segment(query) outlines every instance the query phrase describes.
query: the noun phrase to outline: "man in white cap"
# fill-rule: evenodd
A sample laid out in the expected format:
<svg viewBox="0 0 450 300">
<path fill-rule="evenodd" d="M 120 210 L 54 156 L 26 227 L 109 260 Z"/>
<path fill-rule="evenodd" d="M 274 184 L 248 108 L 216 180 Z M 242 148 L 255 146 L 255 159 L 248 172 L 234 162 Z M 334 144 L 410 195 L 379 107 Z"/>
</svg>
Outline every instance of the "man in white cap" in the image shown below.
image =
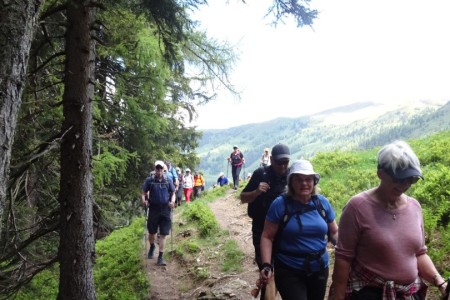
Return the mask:
<svg viewBox="0 0 450 300">
<path fill-rule="evenodd" d="M 148 230 L 148 238 L 150 245 L 150 249 L 147 256 L 151 260 L 154 256 L 156 235 L 159 228 L 159 253 L 157 261 L 157 265 L 163 266 L 167 264 L 163 260 L 164 249 L 166 236 L 170 233 L 172 224 L 171 215 L 171 210 L 174 206 L 175 198 L 175 188 L 172 180 L 168 180 L 167 176 L 163 175 L 165 166 L 164 162 L 157 160 L 155 163 L 155 173 L 147 178 L 144 183 L 142 189 L 141 199 L 143 203 L 148 210 L 147 228 Z"/>
</svg>

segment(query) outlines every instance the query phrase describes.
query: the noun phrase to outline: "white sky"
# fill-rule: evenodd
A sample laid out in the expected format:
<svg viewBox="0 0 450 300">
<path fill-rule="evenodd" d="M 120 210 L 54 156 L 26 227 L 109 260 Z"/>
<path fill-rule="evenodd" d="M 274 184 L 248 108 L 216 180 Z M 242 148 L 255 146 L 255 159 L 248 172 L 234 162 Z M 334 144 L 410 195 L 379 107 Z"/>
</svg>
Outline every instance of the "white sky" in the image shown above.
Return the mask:
<svg viewBox="0 0 450 300">
<path fill-rule="evenodd" d="M 194 19 L 199 19 L 209 35 L 219 40 L 227 40 L 235 46 L 240 58 L 230 78 L 242 93 L 240 101 L 225 91 L 221 91 L 217 100 L 198 108 L 199 117 L 194 124 L 200 129 L 227 128 L 250 123 L 267 121 L 279 117 L 298 117 L 345 104 L 369 101 L 385 103 L 424 100 L 441 102 L 450 100 L 450 0 L 311 0 L 310 7 L 318 10 L 319 14 L 312 27 L 297 28 L 293 22 L 286 25 L 280 24 L 275 28 L 269 25 L 273 17 L 263 18 L 273 0 L 247 0 L 246 5 L 240 0 L 209 0 L 210 4 L 194 14 Z"/>
</svg>

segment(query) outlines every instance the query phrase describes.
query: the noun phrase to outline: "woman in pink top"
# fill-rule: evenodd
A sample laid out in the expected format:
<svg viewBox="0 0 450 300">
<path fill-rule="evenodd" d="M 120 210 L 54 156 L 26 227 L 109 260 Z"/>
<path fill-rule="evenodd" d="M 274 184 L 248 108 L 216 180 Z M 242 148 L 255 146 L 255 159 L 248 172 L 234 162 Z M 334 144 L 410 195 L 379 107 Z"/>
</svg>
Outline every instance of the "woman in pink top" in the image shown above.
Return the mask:
<svg viewBox="0 0 450 300">
<path fill-rule="evenodd" d="M 412 185 L 422 178 L 419 160 L 408 144 L 402 141 L 397 141 L 383 147 L 378 153 L 378 168 L 377 173 L 380 183 L 377 187 L 352 197 L 343 210 L 339 224 L 338 240 L 335 253 L 335 261 L 332 286 L 329 299 L 339 300 L 344 299 L 360 300 L 405 299 L 425 299 L 427 287 L 422 279 L 437 286 L 442 294 L 445 295 L 446 283 L 435 267 L 427 253 L 427 249 L 425 245 L 423 220 L 421 207 L 418 201 L 404 194 Z"/>
</svg>

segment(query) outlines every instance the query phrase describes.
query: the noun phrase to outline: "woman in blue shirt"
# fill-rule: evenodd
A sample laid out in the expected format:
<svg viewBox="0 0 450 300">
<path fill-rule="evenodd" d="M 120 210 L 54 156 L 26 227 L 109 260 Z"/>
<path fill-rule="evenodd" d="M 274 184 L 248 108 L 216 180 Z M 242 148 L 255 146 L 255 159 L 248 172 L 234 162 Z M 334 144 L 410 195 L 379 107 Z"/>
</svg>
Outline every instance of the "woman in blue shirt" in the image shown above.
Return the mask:
<svg viewBox="0 0 450 300">
<path fill-rule="evenodd" d="M 299 160 L 294 162 L 290 169 L 287 179 L 288 191 L 274 200 L 270 207 L 267 215 L 261 240 L 261 253 L 263 264 L 261 272 L 261 278 L 264 283 L 273 275 L 273 270 L 276 270 L 275 282 L 282 299 L 293 300 L 324 300 L 328 275 L 328 252 L 326 251 L 327 239 L 334 243 L 337 238 L 338 227 L 335 218 L 335 213 L 329 201 L 323 196 L 319 194 L 317 184 L 321 176 L 314 171 L 310 162 L 306 160 Z"/>
</svg>

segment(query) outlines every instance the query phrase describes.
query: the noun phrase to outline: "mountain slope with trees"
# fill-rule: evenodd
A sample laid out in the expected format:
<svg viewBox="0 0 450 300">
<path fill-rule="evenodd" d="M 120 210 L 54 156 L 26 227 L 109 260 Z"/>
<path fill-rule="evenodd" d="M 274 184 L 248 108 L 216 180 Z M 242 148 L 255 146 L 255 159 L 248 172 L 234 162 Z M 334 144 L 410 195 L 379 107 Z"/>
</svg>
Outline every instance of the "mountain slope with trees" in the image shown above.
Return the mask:
<svg viewBox="0 0 450 300">
<path fill-rule="evenodd" d="M 154 265 L 154 261 L 145 259 L 144 218 L 136 218 L 132 225 L 117 231 L 101 242 L 97 242 L 98 260 L 95 270 L 99 299 L 149 299 L 147 291 L 148 287 L 143 270 L 152 270 L 148 278 L 150 282 L 150 295 L 158 295 L 157 299 L 250 299 L 250 290 L 255 287 L 255 281 L 258 277 L 257 269 L 253 262 L 253 247 L 251 239 L 251 224 L 246 214 L 246 205 L 240 205 L 239 197 L 240 190 L 235 191 L 226 186 L 207 192 L 199 199 L 189 204 L 184 204 L 176 209 L 174 215 L 175 219 L 173 237 L 170 242 L 171 250 L 166 253 L 168 264 L 166 270 Z M 408 141 L 420 159 L 425 180 L 421 180 L 406 192 L 421 203 L 424 218 L 425 236 L 429 254 L 435 263 L 438 270 L 445 278 L 450 275 L 450 262 L 447 257 L 450 247 L 450 195 L 448 188 L 450 181 L 450 155 L 448 151 L 450 144 L 450 131 L 445 131 L 426 138 Z M 351 196 L 375 186 L 380 182 L 376 175 L 377 153 L 380 146 L 365 150 L 319 152 L 312 160 L 315 170 L 321 174 L 320 189 L 333 205 L 339 220 L 343 207 Z M 38 275 L 32 283 L 18 295 L 17 299 L 52 299 L 57 291 L 56 273 L 46 272 Z M 428 299 L 439 299 L 436 287 L 430 287 Z M 168 282 L 172 283 L 169 289 L 164 284 Z M 331 260 L 330 274 L 332 273 L 333 259 Z M 333 247 L 328 250 L 333 254 Z"/>
<path fill-rule="evenodd" d="M 324 111 L 317 114 L 295 118 L 281 118 L 261 123 L 244 125 L 227 129 L 205 130 L 199 146 L 198 151 L 201 162 L 198 168 L 204 172 L 208 185 L 212 185 L 220 172 L 227 173 L 228 166 L 226 159 L 232 151 L 232 145 L 237 144 L 243 152 L 246 158 L 245 172 L 251 172 L 259 166 L 259 160 L 265 147 L 271 147 L 280 141 L 290 146 L 293 158 L 310 157 L 320 151 L 367 149 L 390 142 L 396 139 L 407 139 L 424 137 L 443 130 L 450 129 L 450 101 L 444 104 L 424 102 L 408 103 L 393 105 L 382 105 L 374 103 L 358 103 Z M 247 176 L 242 172 L 241 177 Z"/>
</svg>

